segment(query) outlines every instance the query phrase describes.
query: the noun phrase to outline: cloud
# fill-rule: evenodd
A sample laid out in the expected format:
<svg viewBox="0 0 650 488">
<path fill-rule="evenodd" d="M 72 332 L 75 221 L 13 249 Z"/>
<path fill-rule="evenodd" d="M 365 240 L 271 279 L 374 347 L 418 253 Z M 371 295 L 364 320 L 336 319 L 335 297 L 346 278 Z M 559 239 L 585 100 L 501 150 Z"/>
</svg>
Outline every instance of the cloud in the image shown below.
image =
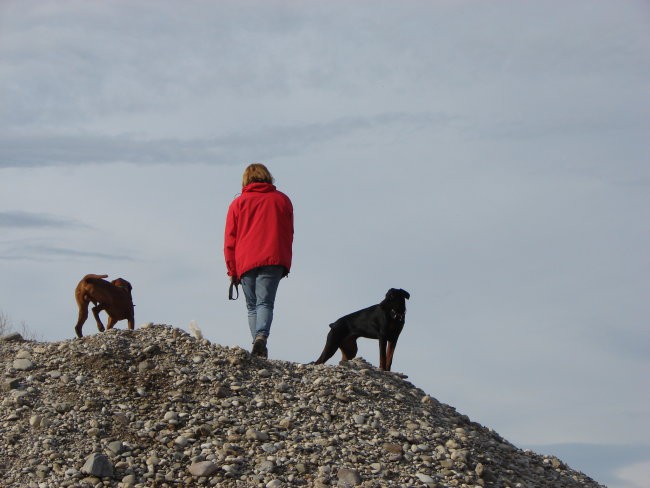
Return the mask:
<svg viewBox="0 0 650 488">
<path fill-rule="evenodd" d="M 115 136 L 96 134 L 19 136 L 15 137 L 0 136 L 0 168 L 20 167 L 69 166 L 92 164 L 107 164 L 123 162 L 135 164 L 170 164 L 179 163 L 202 164 L 238 164 L 252 155 L 256 158 L 267 159 L 300 153 L 317 144 L 366 131 L 388 128 L 404 127 L 411 130 L 437 126 L 441 127 L 453 120 L 447 114 L 386 112 L 368 116 L 347 116 L 323 122 L 268 127 L 249 132 L 238 132 L 212 138 L 182 140 L 169 138 L 157 139 L 140 139 L 130 134 Z"/>
<path fill-rule="evenodd" d="M 66 218 L 43 213 L 37 213 L 18 211 L 7 211 L 5 212 L 0 212 L 0 227 L 9 228 L 88 228 L 89 226 L 75 220 Z"/>
<path fill-rule="evenodd" d="M 185 141 L 168 139 L 150 140 L 138 140 L 132 136 L 108 136 L 107 135 L 65 135 L 57 136 L 39 135 L 23 137 L 1 138 L 0 143 L 3 147 L 0 151 L 0 167 L 28 167 L 100 164 L 126 162 L 142 164 L 180 162 L 208 162 L 216 157 L 218 148 L 205 141 Z"/>
<path fill-rule="evenodd" d="M 135 261 L 132 257 L 121 255 L 108 253 L 96 252 L 42 245 L 23 245 L 19 246 L 10 246 L 4 251 L 0 251 L 0 260 L 13 261 L 19 260 L 38 261 L 50 261 L 54 259 L 64 260 L 73 259 L 98 259 L 112 261 Z"/>
</svg>

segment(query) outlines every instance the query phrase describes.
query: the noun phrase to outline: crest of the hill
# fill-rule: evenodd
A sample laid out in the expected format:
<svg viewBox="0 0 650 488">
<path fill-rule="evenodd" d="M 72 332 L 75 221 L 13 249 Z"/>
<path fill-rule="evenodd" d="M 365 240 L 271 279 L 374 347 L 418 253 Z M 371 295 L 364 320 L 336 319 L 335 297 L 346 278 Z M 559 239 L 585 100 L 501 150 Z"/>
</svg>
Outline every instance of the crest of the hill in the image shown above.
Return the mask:
<svg viewBox="0 0 650 488">
<path fill-rule="evenodd" d="M 341 366 L 316 366 L 255 358 L 241 348 L 222 347 L 169 326 L 153 325 L 133 331 L 113 330 L 85 338 L 53 343 L 23 341 L 17 334 L 0 340 L 0 363 L 3 370 L 0 415 L 0 485 L 7 487 L 170 487 L 201 486 L 240 487 L 345 486 L 549 488 L 594 487 L 601 486 L 583 474 L 569 469 L 561 460 L 518 449 L 491 430 L 476 423 L 412 385 L 403 375 L 381 372 L 360 358 Z"/>
</svg>

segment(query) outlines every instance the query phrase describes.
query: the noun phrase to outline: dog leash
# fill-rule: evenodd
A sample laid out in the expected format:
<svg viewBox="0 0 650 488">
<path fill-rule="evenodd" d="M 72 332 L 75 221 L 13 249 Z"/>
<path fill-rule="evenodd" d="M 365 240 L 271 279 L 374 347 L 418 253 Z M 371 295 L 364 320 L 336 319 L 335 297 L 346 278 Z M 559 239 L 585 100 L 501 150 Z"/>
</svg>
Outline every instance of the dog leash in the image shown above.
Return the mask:
<svg viewBox="0 0 650 488">
<path fill-rule="evenodd" d="M 232 281 L 231 282 L 229 288 L 228 296 L 229 300 L 237 300 L 239 296 L 239 294 L 238 287 L 239 283 Z M 234 295 L 233 290 L 236 292 L 236 296 Z"/>
</svg>

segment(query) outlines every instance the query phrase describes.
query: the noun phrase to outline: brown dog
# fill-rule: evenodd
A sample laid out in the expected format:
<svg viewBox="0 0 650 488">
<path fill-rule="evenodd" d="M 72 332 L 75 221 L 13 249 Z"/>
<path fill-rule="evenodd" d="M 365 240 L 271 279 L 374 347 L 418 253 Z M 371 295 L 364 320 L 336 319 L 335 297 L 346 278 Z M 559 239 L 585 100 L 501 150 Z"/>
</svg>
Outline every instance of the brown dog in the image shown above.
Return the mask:
<svg viewBox="0 0 650 488">
<path fill-rule="evenodd" d="M 105 330 L 99 316 L 100 311 L 105 310 L 109 317 L 107 328 L 111 329 L 118 320 L 128 319 L 128 329 L 134 330 L 134 307 L 131 293 L 132 287 L 129 282 L 121 278 L 109 282 L 104 280 L 108 275 L 87 274 L 78 284 L 75 291 L 75 296 L 79 309 L 78 321 L 75 327 L 76 335 L 82 338 L 82 327 L 88 317 L 88 306 L 91 302 L 95 305 L 92 309 L 100 333 Z"/>
</svg>

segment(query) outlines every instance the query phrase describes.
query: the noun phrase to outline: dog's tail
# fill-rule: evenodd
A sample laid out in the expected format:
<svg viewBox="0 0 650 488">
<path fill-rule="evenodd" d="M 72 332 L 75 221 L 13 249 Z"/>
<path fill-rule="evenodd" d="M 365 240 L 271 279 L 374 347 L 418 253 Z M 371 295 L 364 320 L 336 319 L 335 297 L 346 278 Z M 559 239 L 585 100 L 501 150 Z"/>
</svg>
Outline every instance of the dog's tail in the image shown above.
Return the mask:
<svg viewBox="0 0 650 488">
<path fill-rule="evenodd" d="M 83 279 L 84 281 L 90 279 L 103 279 L 108 277 L 108 275 L 106 274 L 101 275 L 93 274 L 86 274 Z"/>
<path fill-rule="evenodd" d="M 87 274 L 81 279 L 79 283 L 75 289 L 75 296 L 78 304 L 86 303 L 86 305 L 91 301 L 95 303 L 90 296 L 86 294 L 86 289 L 85 285 L 94 280 L 101 280 L 109 276 L 105 274 L 101 275 L 93 274 Z"/>
</svg>

